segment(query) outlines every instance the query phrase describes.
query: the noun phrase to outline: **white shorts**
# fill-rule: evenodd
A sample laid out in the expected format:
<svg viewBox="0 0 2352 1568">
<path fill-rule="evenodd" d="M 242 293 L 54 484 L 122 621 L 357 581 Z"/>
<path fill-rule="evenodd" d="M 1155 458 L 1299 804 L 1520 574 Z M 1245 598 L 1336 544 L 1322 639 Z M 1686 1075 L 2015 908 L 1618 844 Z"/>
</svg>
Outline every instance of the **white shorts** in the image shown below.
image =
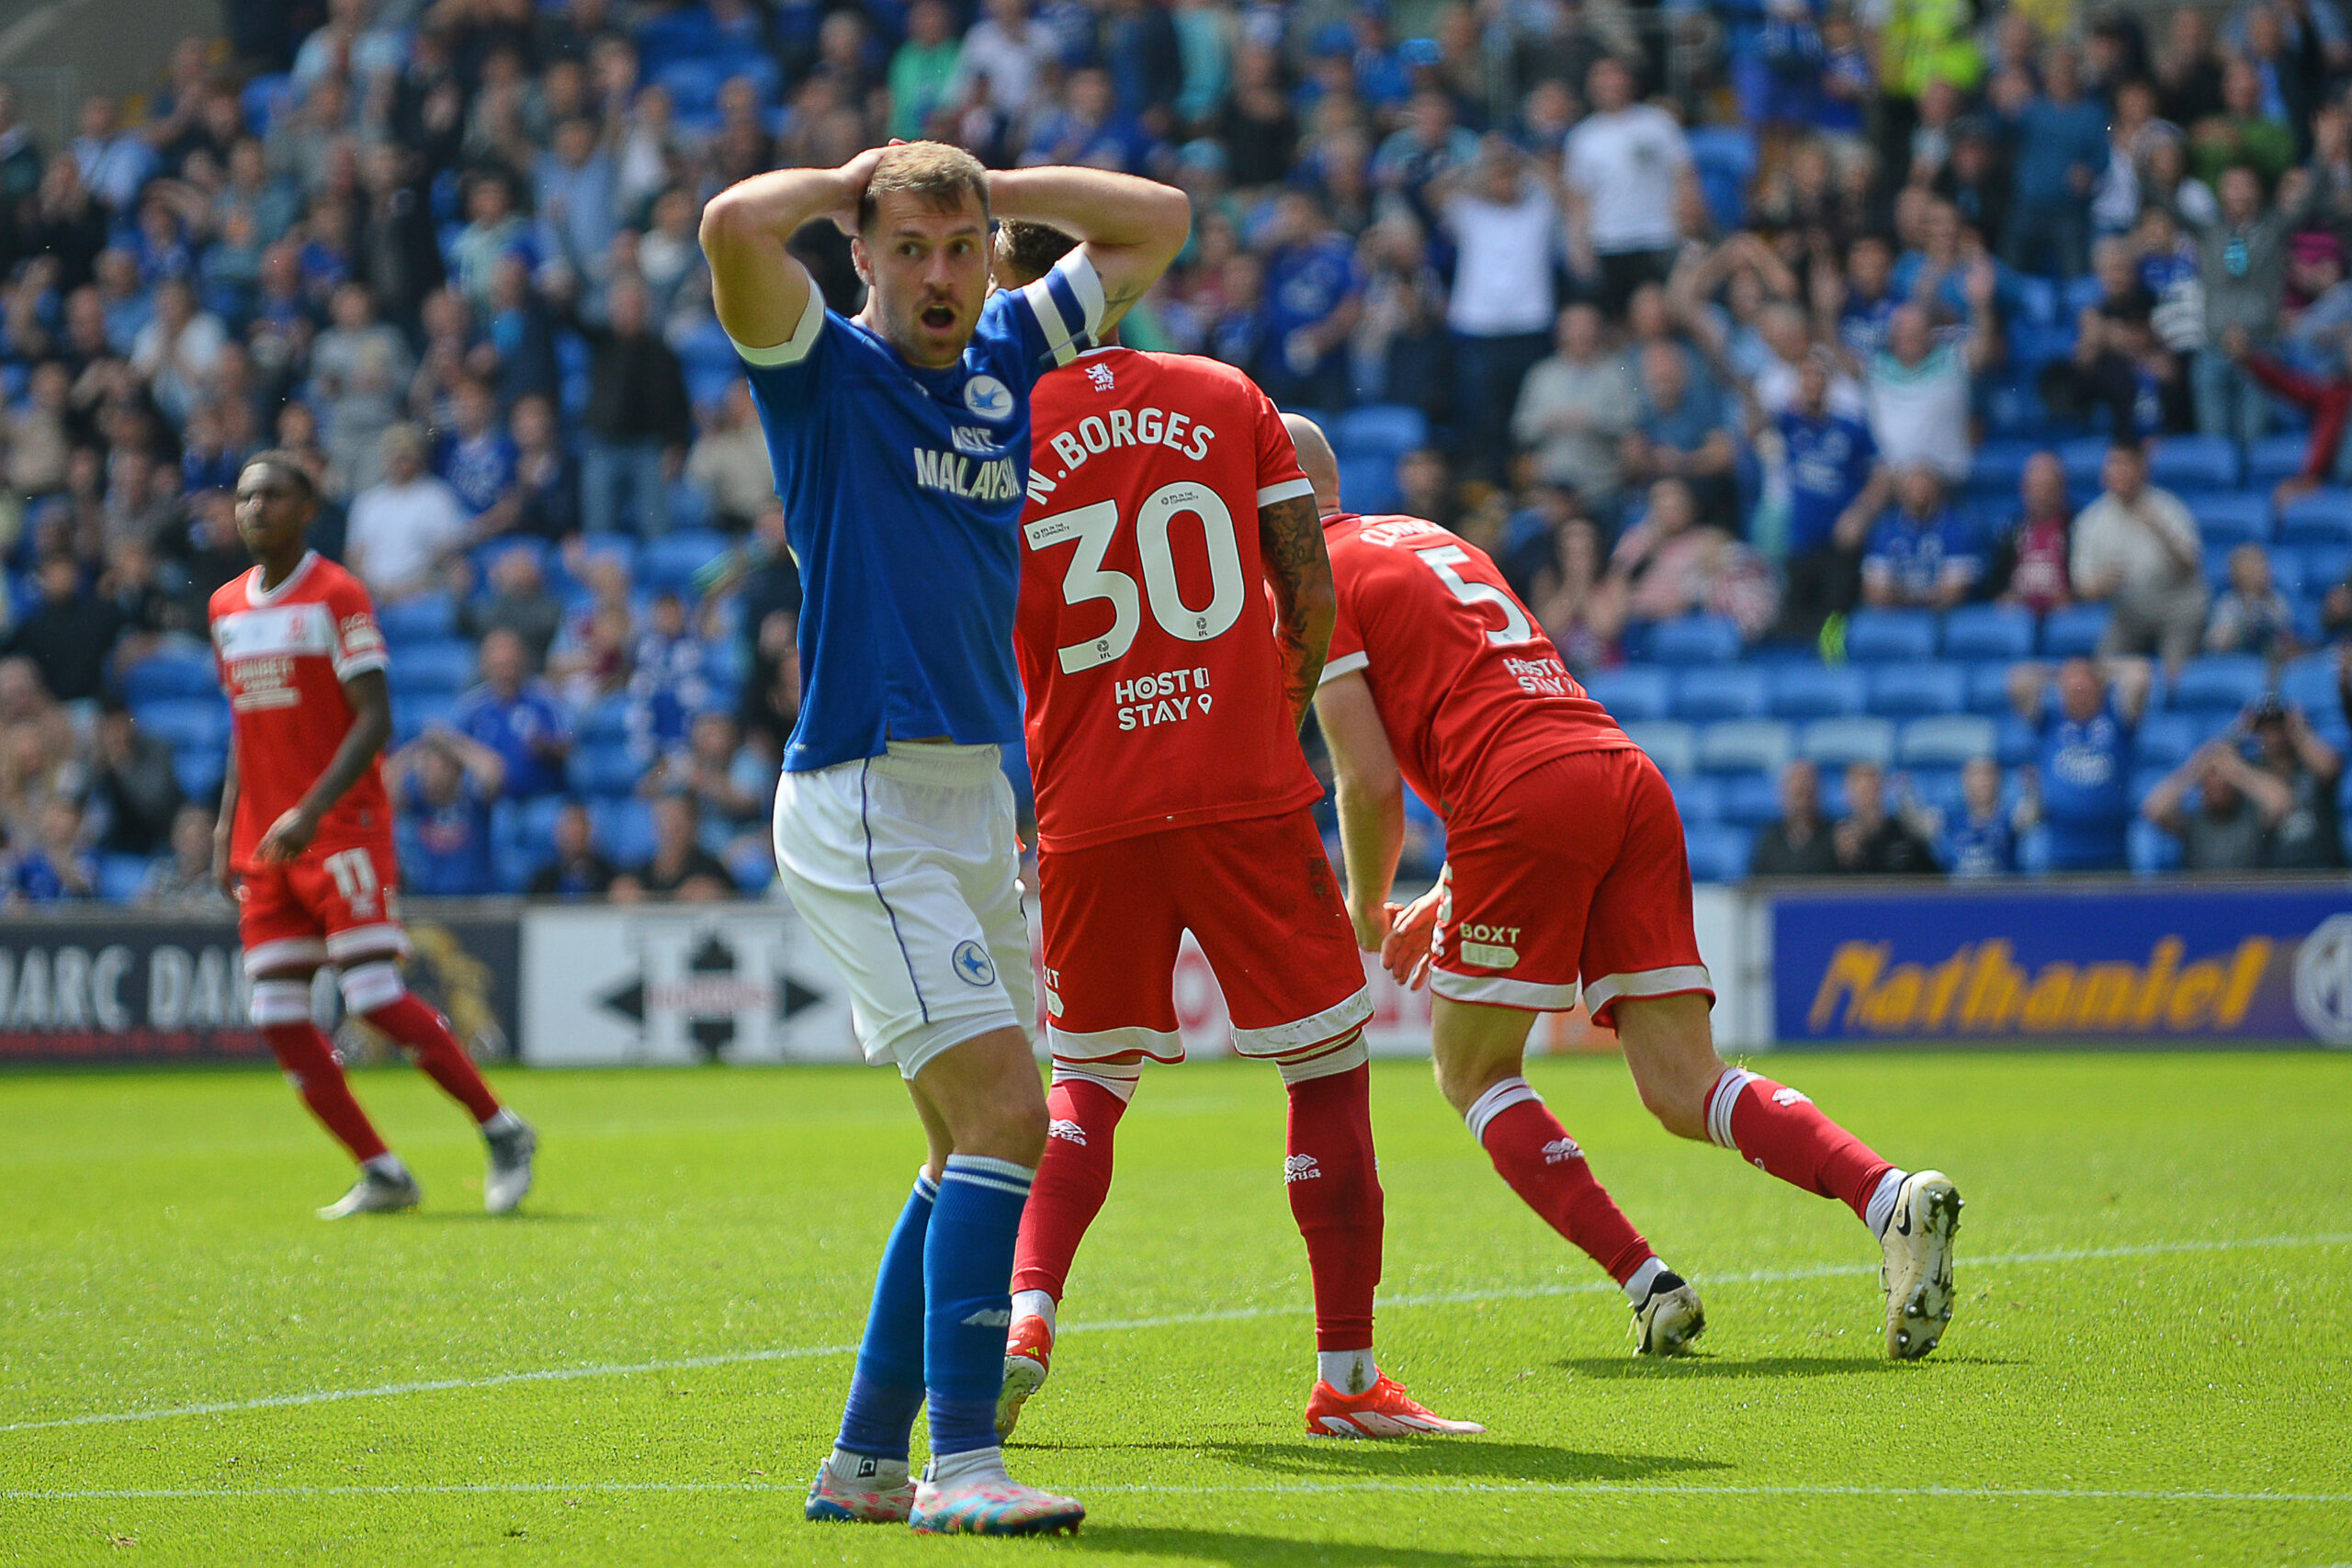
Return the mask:
<svg viewBox="0 0 2352 1568">
<path fill-rule="evenodd" d="M 812 772 L 782 774 L 773 826 L 781 884 L 848 986 L 855 1031 L 869 1064 L 895 1064 L 909 1079 L 943 1051 L 985 1032 L 1013 1026 L 1034 1039 L 1036 1006 L 1012 793 L 996 747 L 893 743 L 886 755 Z"/>
</svg>

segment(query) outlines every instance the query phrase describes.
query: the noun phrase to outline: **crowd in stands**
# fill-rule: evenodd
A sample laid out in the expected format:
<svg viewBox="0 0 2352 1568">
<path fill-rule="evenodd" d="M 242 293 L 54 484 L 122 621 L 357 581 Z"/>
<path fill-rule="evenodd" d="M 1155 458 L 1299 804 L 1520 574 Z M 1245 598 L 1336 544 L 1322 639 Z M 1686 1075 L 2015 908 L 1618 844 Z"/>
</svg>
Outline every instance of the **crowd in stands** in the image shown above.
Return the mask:
<svg viewBox="0 0 2352 1568">
<path fill-rule="evenodd" d="M 404 881 L 414 893 L 687 898 L 763 890 L 775 760 L 797 711 L 796 587 L 756 411 L 711 309 L 695 223 L 716 189 L 776 164 L 834 164 L 891 135 L 957 141 L 994 165 L 1080 161 L 1158 175 L 1192 195 L 1194 234 L 1125 341 L 1224 358 L 1332 431 L 1350 509 L 1428 515 L 1491 549 L 1564 652 L 1676 784 L 1699 875 L 2337 865 L 2347 712 L 2333 645 L 2352 637 L 2352 35 L 2338 0 L 2247 0 L 2219 9 L 1823 0 L 231 0 L 226 37 L 187 39 L 152 92 L 83 105 L 73 139 L 46 146 L 0 87 L 0 542 L 9 578 L 0 676 L 0 806 L 9 898 L 217 901 L 200 864 L 227 725 L 202 643 L 209 592 L 245 565 L 229 497 L 242 458 L 266 445 L 299 452 L 326 499 L 315 537 L 377 594 L 390 647 Z M 819 223 L 793 242 L 834 309 L 860 299 L 846 238 Z M 1435 824 L 1417 818 L 1408 871 L 1434 868 Z"/>
</svg>

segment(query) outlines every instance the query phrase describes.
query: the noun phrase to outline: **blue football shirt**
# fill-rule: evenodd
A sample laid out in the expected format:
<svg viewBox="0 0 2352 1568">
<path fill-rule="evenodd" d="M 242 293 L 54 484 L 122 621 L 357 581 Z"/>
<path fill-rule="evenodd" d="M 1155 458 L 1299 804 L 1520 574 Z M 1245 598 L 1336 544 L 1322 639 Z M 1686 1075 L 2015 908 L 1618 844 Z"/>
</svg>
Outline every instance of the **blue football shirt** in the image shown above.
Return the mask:
<svg viewBox="0 0 2352 1568">
<path fill-rule="evenodd" d="M 1867 485 L 1878 450 L 1866 423 L 1829 412 L 1817 420 L 1791 410 L 1776 416 L 1775 423 L 1784 443 L 1791 499 L 1791 520 L 1787 550 L 1792 556 L 1806 554 L 1829 543 L 1838 519 Z"/>
<path fill-rule="evenodd" d="M 2088 720 L 2072 720 L 2053 700 L 2042 719 L 2040 763 L 2042 814 L 2048 825 L 2052 868 L 2059 871 L 2120 869 L 2125 864 L 2126 833 L 2132 816 L 2129 778 L 2133 736 L 2110 701 Z"/>
<path fill-rule="evenodd" d="M 816 290 L 792 339 L 773 348 L 738 345 L 760 411 L 805 594 L 798 628 L 804 703 L 783 760 L 786 772 L 808 772 L 882 753 L 890 739 L 944 737 L 962 744 L 1009 744 L 1021 739 L 1023 706 L 1012 638 L 1020 566 L 1019 519 L 1027 497 L 1031 389 L 1039 376 L 1093 346 L 1105 313 L 1102 284 L 1082 252 L 1073 252 L 1039 281 L 990 296 L 960 363 L 935 371 L 913 367 L 868 329 L 826 310 Z"/>
</svg>

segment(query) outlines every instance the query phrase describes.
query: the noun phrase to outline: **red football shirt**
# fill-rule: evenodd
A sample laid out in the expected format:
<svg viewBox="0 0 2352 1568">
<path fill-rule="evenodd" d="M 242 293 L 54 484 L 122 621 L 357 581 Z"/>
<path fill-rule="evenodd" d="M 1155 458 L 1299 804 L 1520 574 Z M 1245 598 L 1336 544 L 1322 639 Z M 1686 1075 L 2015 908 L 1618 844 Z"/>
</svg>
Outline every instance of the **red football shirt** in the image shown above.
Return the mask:
<svg viewBox="0 0 2352 1568">
<path fill-rule="evenodd" d="M 1263 585 L 1257 513 L 1261 505 L 1312 493 L 1276 409 L 1245 375 L 1213 360 L 1106 348 L 1043 377 L 1032 395 L 1033 454 L 1016 641 L 1027 698 L 1026 736 L 1043 847 L 1062 851 L 1186 825 L 1274 814 L 1320 798 L 1294 730 Z"/>
<path fill-rule="evenodd" d="M 345 569 L 311 552 L 276 590 L 263 592 L 258 566 L 221 586 L 209 600 L 210 630 L 218 668 L 231 705 L 238 789 L 231 841 L 232 866 L 250 870 L 262 836 L 326 770 L 355 719 L 342 685 L 345 678 L 387 666 L 386 647 L 366 589 Z M 322 819 L 311 850 L 390 845 L 392 819 L 378 760 Z"/>
<path fill-rule="evenodd" d="M 1323 679 L 1363 671 L 1404 775 L 1419 795 L 1449 821 L 1470 816 L 1518 774 L 1553 757 L 1574 752 L 1631 748 L 1633 742 L 1568 672 L 1551 641 L 1510 592 L 1500 571 L 1482 550 L 1432 523 L 1410 517 L 1340 515 L 1324 520 L 1340 607 Z"/>
</svg>

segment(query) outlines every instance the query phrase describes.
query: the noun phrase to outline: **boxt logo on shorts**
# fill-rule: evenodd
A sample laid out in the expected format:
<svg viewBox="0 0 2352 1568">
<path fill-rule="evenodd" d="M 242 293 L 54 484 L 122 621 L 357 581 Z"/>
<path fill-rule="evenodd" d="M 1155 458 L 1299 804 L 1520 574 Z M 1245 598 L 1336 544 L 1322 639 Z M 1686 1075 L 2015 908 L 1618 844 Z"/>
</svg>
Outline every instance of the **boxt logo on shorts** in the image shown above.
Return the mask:
<svg viewBox="0 0 2352 1568">
<path fill-rule="evenodd" d="M 1460 956 L 1464 962 L 1490 968 L 1508 968 L 1516 965 L 1520 958 L 1515 946 L 1523 927 L 1476 923 L 1466 923 L 1458 928 Z"/>
</svg>

